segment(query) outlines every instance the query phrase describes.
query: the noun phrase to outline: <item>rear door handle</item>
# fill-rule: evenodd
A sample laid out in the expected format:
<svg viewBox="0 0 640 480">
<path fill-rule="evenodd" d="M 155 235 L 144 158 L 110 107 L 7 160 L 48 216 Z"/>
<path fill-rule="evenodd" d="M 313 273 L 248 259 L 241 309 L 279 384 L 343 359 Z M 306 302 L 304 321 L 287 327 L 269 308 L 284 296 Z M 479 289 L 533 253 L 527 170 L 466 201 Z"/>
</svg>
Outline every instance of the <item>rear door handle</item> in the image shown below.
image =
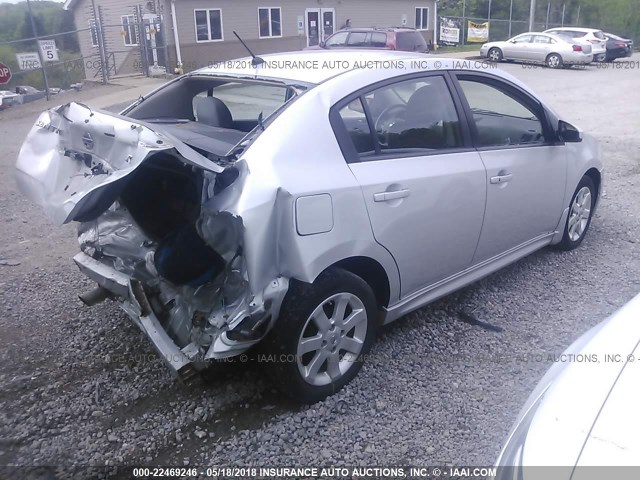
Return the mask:
<svg viewBox="0 0 640 480">
<path fill-rule="evenodd" d="M 410 193 L 410 189 L 404 189 L 400 190 L 387 192 L 374 193 L 374 202 L 381 202 L 388 201 L 401 198 L 408 197 Z"/>
<path fill-rule="evenodd" d="M 511 180 L 513 176 L 513 174 L 505 174 L 496 176 L 490 178 L 490 183 L 493 184 L 498 184 L 507 182 Z"/>
</svg>

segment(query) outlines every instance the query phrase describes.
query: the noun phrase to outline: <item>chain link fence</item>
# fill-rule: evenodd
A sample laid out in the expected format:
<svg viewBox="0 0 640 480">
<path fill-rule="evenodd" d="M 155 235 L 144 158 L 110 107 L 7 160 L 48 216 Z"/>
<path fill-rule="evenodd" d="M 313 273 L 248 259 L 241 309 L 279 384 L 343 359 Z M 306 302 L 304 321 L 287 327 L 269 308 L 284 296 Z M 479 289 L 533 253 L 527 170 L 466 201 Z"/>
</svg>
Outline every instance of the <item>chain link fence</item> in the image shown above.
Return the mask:
<svg viewBox="0 0 640 480">
<path fill-rule="evenodd" d="M 109 6 L 96 6 L 94 2 L 87 2 L 85 16 L 88 20 L 87 25 L 72 31 L 11 41 L 0 42 L 0 62 L 11 69 L 11 80 L 7 83 L 0 85 L 0 89 L 21 94 L 20 104 L 39 98 L 52 96 L 64 90 L 81 89 L 85 81 L 105 84 L 122 76 L 144 75 L 149 76 L 165 74 L 168 61 L 163 16 L 140 5 L 131 6 L 124 14 L 110 10 Z"/>
</svg>

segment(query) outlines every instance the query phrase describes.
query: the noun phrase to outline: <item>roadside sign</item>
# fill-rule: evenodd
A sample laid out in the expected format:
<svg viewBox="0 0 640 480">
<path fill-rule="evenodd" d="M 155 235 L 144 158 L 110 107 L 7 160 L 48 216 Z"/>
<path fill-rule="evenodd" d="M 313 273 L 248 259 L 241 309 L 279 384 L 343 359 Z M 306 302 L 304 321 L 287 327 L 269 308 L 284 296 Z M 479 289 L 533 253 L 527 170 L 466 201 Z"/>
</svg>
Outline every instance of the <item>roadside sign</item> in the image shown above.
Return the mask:
<svg viewBox="0 0 640 480">
<path fill-rule="evenodd" d="M 45 62 L 50 61 L 58 61 L 59 59 L 57 50 L 55 40 L 40 40 L 38 41 L 42 56 Z"/>
<path fill-rule="evenodd" d="M 6 65 L 2 63 L 0 63 L 0 84 L 8 84 L 11 79 L 11 72 L 10 68 Z"/>
<path fill-rule="evenodd" d="M 34 52 L 32 53 L 16 53 L 16 57 L 20 70 L 32 70 L 36 69 L 41 68 L 41 66 L 38 55 L 38 54 Z"/>
</svg>

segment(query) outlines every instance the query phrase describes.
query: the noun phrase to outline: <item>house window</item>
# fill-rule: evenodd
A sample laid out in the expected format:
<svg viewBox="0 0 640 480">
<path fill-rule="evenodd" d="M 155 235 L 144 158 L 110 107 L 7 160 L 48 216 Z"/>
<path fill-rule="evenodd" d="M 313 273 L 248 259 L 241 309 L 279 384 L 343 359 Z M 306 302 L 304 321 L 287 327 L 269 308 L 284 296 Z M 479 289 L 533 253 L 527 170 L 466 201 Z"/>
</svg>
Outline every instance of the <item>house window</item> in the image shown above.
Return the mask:
<svg viewBox="0 0 640 480">
<path fill-rule="evenodd" d="M 416 10 L 415 23 L 415 28 L 418 30 L 428 30 L 429 26 L 429 7 L 416 7 L 415 12 Z"/>
<path fill-rule="evenodd" d="M 260 38 L 276 37 L 282 37 L 281 26 L 281 7 L 274 7 L 272 8 L 259 8 L 258 11 L 259 35 Z"/>
<path fill-rule="evenodd" d="M 207 9 L 205 10 L 194 10 L 196 34 L 196 41 L 198 42 L 223 41 L 222 16 L 221 9 Z"/>
<path fill-rule="evenodd" d="M 136 19 L 135 15 L 126 15 L 121 17 L 122 25 L 122 33 L 125 46 L 138 46 L 138 31 Z"/>
<path fill-rule="evenodd" d="M 92 45 L 94 47 L 98 47 L 98 35 L 96 23 L 95 19 L 90 19 L 88 22 Z"/>
</svg>

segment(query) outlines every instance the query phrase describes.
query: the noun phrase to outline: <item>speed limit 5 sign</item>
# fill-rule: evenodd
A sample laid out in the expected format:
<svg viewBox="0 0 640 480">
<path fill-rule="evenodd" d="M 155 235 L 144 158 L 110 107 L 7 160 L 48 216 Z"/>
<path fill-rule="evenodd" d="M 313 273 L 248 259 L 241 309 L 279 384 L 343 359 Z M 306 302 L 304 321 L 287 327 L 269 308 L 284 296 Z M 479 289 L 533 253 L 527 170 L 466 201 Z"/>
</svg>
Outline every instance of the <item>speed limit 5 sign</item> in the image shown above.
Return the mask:
<svg viewBox="0 0 640 480">
<path fill-rule="evenodd" d="M 55 40 L 39 40 L 39 45 L 42 55 L 44 61 L 47 62 L 58 61 L 59 59 L 57 50 Z"/>
</svg>

